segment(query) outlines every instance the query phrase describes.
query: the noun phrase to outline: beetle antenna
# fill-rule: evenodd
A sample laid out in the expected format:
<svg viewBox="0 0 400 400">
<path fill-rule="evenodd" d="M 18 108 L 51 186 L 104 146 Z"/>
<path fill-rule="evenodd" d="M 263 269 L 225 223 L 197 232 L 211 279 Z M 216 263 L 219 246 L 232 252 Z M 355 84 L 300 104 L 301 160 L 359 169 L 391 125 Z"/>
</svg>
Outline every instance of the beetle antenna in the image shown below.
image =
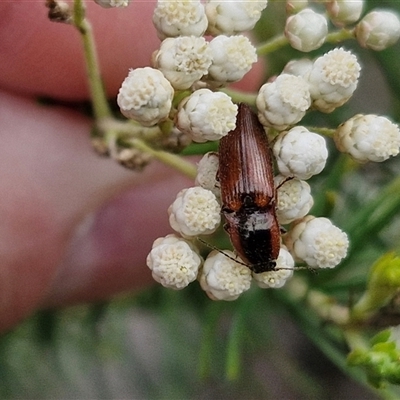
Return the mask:
<svg viewBox="0 0 400 400">
<path fill-rule="evenodd" d="M 251 267 L 247 264 L 233 257 L 226 253 L 222 250 L 211 244 L 205 241 L 199 237 L 197 237 L 197 241 L 198 240 L 206 246 L 212 249 L 217 251 L 225 256 L 230 259 L 234 261 L 239 264 L 243 265 L 251 269 Z"/>
<path fill-rule="evenodd" d="M 263 265 L 261 263 L 252 265 L 249 265 L 233 257 L 217 247 L 207 242 L 198 236 L 197 239 L 198 240 L 202 243 L 209 248 L 217 251 L 233 261 L 237 263 L 247 267 L 253 271 L 254 267 L 258 265 Z M 298 271 L 299 270 L 307 270 L 315 274 L 318 274 L 318 270 L 311 268 L 307 266 L 296 266 L 298 267 L 289 268 L 285 268 L 283 267 L 271 270 L 271 271 L 288 270 Z"/>
<path fill-rule="evenodd" d="M 276 188 L 276 190 L 277 190 L 287 182 L 294 179 L 294 176 L 291 176 L 287 177 L 279 184 L 278 185 Z"/>
</svg>

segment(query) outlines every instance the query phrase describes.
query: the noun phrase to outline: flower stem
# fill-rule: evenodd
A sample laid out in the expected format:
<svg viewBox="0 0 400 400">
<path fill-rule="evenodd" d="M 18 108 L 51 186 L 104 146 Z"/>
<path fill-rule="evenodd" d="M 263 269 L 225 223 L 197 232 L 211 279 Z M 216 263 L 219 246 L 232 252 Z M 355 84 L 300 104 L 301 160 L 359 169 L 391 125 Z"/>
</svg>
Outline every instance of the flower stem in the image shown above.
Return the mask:
<svg viewBox="0 0 400 400">
<path fill-rule="evenodd" d="M 282 35 L 277 36 L 266 42 L 257 46 L 257 55 L 266 55 L 275 51 L 276 51 L 285 46 L 290 42 L 288 40 L 283 33 Z M 326 38 L 324 43 L 338 43 L 350 39 L 354 39 L 354 30 L 347 29 L 343 29 L 329 33 Z"/>
<path fill-rule="evenodd" d="M 334 134 L 336 131 L 336 129 L 322 127 L 310 126 L 306 126 L 307 129 L 312 132 L 321 134 L 322 135 L 326 137 L 332 138 Z"/>
<path fill-rule="evenodd" d="M 229 96 L 230 96 L 233 102 L 238 103 L 244 102 L 245 103 L 249 105 L 255 106 L 257 94 L 253 93 L 247 93 L 232 89 L 224 88 L 224 89 L 220 90 Z"/>
<path fill-rule="evenodd" d="M 339 43 L 349 39 L 354 39 L 354 30 L 352 29 L 347 29 L 343 28 L 343 29 L 329 33 L 325 39 L 325 43 Z"/>
<path fill-rule="evenodd" d="M 266 42 L 258 46 L 257 47 L 257 54 L 260 55 L 265 55 L 273 52 L 285 46 L 289 43 L 287 38 L 282 34 L 277 36 Z"/>
<path fill-rule="evenodd" d="M 90 92 L 93 106 L 93 110 L 96 120 L 111 116 L 111 112 L 108 105 L 106 96 L 101 78 L 95 43 L 93 36 L 92 27 L 85 17 L 85 7 L 82 0 L 74 0 L 74 6 L 73 23 L 80 33 L 83 45 L 89 84 Z"/>
<path fill-rule="evenodd" d="M 196 176 L 197 170 L 195 165 L 185 160 L 180 156 L 169 153 L 164 151 L 158 150 L 154 150 L 143 141 L 136 138 L 134 138 L 127 141 L 135 148 L 152 156 L 163 163 L 186 175 L 193 180 Z"/>
<path fill-rule="evenodd" d="M 96 124 L 101 132 L 106 132 L 105 134 L 106 136 L 108 131 L 113 130 L 118 132 L 118 138 L 123 140 L 128 139 L 135 137 L 140 138 L 145 137 L 147 141 L 150 141 L 159 138 L 162 134 L 159 126 L 145 127 L 136 122 L 132 120 L 123 120 L 123 121 L 112 118 L 104 118 Z"/>
</svg>

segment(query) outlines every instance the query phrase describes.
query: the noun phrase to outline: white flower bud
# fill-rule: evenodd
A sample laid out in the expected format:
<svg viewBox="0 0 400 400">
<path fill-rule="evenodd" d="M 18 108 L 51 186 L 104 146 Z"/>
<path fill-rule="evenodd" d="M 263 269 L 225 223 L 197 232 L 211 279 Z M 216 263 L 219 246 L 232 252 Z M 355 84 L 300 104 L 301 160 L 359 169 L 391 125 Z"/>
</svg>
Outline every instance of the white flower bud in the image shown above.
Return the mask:
<svg viewBox="0 0 400 400">
<path fill-rule="evenodd" d="M 164 75 L 175 89 L 184 90 L 189 88 L 204 75 L 207 74 L 212 61 L 212 55 L 207 42 L 203 37 L 187 36 L 182 36 L 175 38 L 167 38 L 161 44 L 160 49 L 154 52 L 152 59 L 153 67 L 159 69 Z"/>
<path fill-rule="evenodd" d="M 359 44 L 363 47 L 371 49 L 376 51 L 380 51 L 385 49 L 396 43 L 400 36 L 400 23 L 399 19 L 395 13 L 388 11 L 380 10 L 376 10 L 367 14 L 357 25 L 355 29 L 355 35 Z"/>
<path fill-rule="evenodd" d="M 400 134 L 399 127 L 384 116 L 358 114 L 348 120 L 339 126 L 335 133 L 333 138 L 339 151 L 350 154 L 354 159 L 360 162 L 368 162 L 366 161 L 381 162 L 387 160 L 389 157 L 398 155 L 400 146 Z"/>
<path fill-rule="evenodd" d="M 154 279 L 165 287 L 177 290 L 182 289 L 197 278 L 198 273 L 202 260 L 193 244 L 175 235 L 169 235 L 164 238 L 160 238 L 156 239 L 148 256 L 146 261 L 147 265 L 152 271 L 152 275 Z"/>
<path fill-rule="evenodd" d="M 169 217 L 169 221 L 172 228 L 183 236 L 188 238 L 200 235 L 207 235 L 213 233 L 218 227 L 221 221 L 220 206 L 215 196 L 212 192 L 201 187 L 191 187 L 193 188 L 184 189 L 179 192 L 175 200 L 168 209 Z"/>
<path fill-rule="evenodd" d="M 213 250 L 208 256 L 205 261 L 202 269 L 200 273 L 199 281 L 202 288 L 212 300 L 222 300 L 229 301 L 236 300 L 239 296 L 241 294 L 250 288 L 252 278 L 250 269 L 245 265 L 238 263 L 222 254 L 223 253 Z M 223 252 L 235 259 L 235 255 L 230 251 L 225 251 Z"/>
<path fill-rule="evenodd" d="M 311 9 L 307 8 L 294 15 L 288 17 L 286 21 L 285 30 L 285 35 L 292 47 L 303 52 L 308 52 L 319 48 L 324 42 L 328 32 L 328 28 L 326 18 L 322 15 L 315 12 Z"/>
<path fill-rule="evenodd" d="M 215 0 L 208 0 L 205 6 L 208 22 L 207 33 L 214 36 L 221 34 L 231 35 L 247 31 L 252 30 L 261 16 L 261 12 L 267 7 L 267 0 L 237 0 L 233 1 Z"/>
<path fill-rule="evenodd" d="M 218 153 L 212 152 L 207 152 L 202 158 L 199 162 L 197 166 L 197 175 L 195 179 L 195 185 L 203 187 L 205 189 L 212 191 L 217 198 L 220 198 L 220 185 L 216 178 L 219 166 L 219 160 Z"/>
<path fill-rule="evenodd" d="M 329 17 L 334 24 L 339 27 L 343 27 L 347 25 L 351 24 L 355 22 L 360 18 L 363 8 L 364 4 L 364 0 L 331 0 L 326 2 L 326 7 Z"/>
<path fill-rule="evenodd" d="M 282 175 L 295 177 L 299 179 L 306 180 L 312 176 L 320 173 L 325 166 L 328 155 L 325 138 L 315 133 L 308 131 L 305 127 L 297 126 L 287 131 L 283 132 L 278 136 L 273 148 L 273 152 L 276 158 L 279 171 Z"/>
<path fill-rule="evenodd" d="M 152 126 L 167 118 L 171 109 L 174 90 L 169 82 L 159 70 L 148 67 L 131 70 L 123 82 L 117 97 L 117 102 L 122 114 L 126 117 L 137 121 L 146 126 Z"/>
<path fill-rule="evenodd" d="M 158 37 L 162 40 L 168 37 L 187 36 L 191 36 L 191 35 L 199 37 L 205 33 L 208 23 L 203 4 L 201 4 L 200 0 L 159 0 L 153 14 L 153 23 L 157 31 Z"/>
<path fill-rule="evenodd" d="M 353 94 L 357 86 L 361 68 L 357 60 L 356 56 L 349 51 L 346 51 L 342 48 L 336 48 L 316 59 L 310 72 L 307 77 L 308 82 L 310 86 L 310 91 L 313 102 L 313 107 L 320 111 L 327 113 L 332 112 L 335 108 L 339 107 L 349 100 Z"/>
<path fill-rule="evenodd" d="M 283 74 L 287 74 L 304 77 L 305 76 L 309 73 L 313 65 L 313 61 L 310 61 L 312 60 L 305 58 L 304 58 L 296 60 L 292 60 L 287 63 L 282 71 Z"/>
<path fill-rule="evenodd" d="M 246 73 L 250 71 L 252 64 L 257 61 L 257 57 L 256 50 L 247 37 L 241 35 L 235 36 L 229 36 L 219 35 L 210 42 L 209 46 L 212 53 L 212 63 L 208 73 L 207 81 L 214 81 L 222 84 L 234 82 L 241 80 Z"/>
<path fill-rule="evenodd" d="M 306 263 L 313 268 L 332 268 L 338 265 L 347 254 L 349 242 L 346 234 L 337 227 L 333 225 L 329 219 L 321 217 L 317 218 L 309 215 L 300 220 L 296 221 L 295 224 L 285 237 L 285 243 L 291 253 L 298 259 Z"/>
<path fill-rule="evenodd" d="M 226 135 L 235 128 L 236 124 L 237 106 L 232 101 L 230 97 L 224 93 L 220 92 L 213 92 L 208 89 L 199 89 L 183 100 L 179 105 L 175 123 L 180 130 L 190 136 L 194 142 L 203 142 L 217 140 Z"/>
<path fill-rule="evenodd" d="M 287 250 L 286 246 L 282 245 L 280 249 L 279 255 L 276 261 L 276 265 L 275 270 L 261 273 L 257 274 L 253 273 L 252 275 L 254 280 L 259 287 L 264 288 L 281 288 L 285 284 L 287 280 L 293 276 L 293 272 L 295 263 L 293 258 L 291 254 Z"/>
<path fill-rule="evenodd" d="M 311 104 L 311 99 L 308 84 L 302 77 L 286 74 L 281 74 L 273 82 L 269 82 L 263 85 L 260 89 L 256 99 L 256 104 L 258 111 L 258 116 L 260 121 L 263 125 L 273 127 L 274 129 L 281 130 L 285 129 L 289 126 L 294 125 L 302 119 Z"/>
<path fill-rule="evenodd" d="M 288 179 L 282 175 L 278 175 L 274 179 L 275 186 L 277 187 L 277 198 L 276 211 L 278 220 L 280 224 L 288 224 L 295 220 L 303 217 L 307 215 L 314 203 L 314 201 L 311 195 L 311 188 L 307 182 L 297 179 Z"/>
<path fill-rule="evenodd" d="M 131 0 L 94 0 L 97 4 L 104 8 L 109 8 L 126 7 L 129 5 L 130 1 Z"/>
</svg>

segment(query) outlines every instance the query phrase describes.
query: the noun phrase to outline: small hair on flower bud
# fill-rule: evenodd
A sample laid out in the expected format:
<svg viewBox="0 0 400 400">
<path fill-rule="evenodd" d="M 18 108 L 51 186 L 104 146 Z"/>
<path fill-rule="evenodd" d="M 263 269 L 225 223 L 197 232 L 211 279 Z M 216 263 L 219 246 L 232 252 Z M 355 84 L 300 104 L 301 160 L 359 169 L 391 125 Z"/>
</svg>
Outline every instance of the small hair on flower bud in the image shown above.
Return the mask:
<svg viewBox="0 0 400 400">
<path fill-rule="evenodd" d="M 195 179 L 195 185 L 203 187 L 205 189 L 212 191 L 218 200 L 221 194 L 220 185 L 217 179 L 217 174 L 219 166 L 219 158 L 218 153 L 214 152 L 207 152 L 202 158 L 199 162 L 197 166 L 197 175 Z"/>
<path fill-rule="evenodd" d="M 329 113 L 349 100 L 357 87 L 359 77 L 361 68 L 354 54 L 341 48 L 335 48 L 314 61 L 312 68 L 306 76 L 309 86 L 314 108 L 322 112 Z"/>
<path fill-rule="evenodd" d="M 379 10 L 374 10 L 364 16 L 355 28 L 355 35 L 358 42 L 362 47 L 371 49 L 377 51 L 383 50 L 391 46 L 397 42 L 400 36 L 400 21 L 397 15 L 391 11 Z"/>
<path fill-rule="evenodd" d="M 257 285 L 261 288 L 280 288 L 284 286 L 287 280 L 293 276 L 293 272 L 295 263 L 292 256 L 284 245 L 281 246 L 278 258 L 276 261 L 276 265 L 275 270 L 265 272 L 257 274 L 253 273 L 253 278 Z"/>
<path fill-rule="evenodd" d="M 241 263 L 234 261 L 235 255 L 230 251 L 226 250 L 222 253 L 218 251 L 214 250 L 207 257 L 200 272 L 199 281 L 202 288 L 212 300 L 220 300 L 231 301 L 235 300 L 244 292 L 250 289 L 252 278 L 251 272 L 249 268 Z M 226 254 L 233 258 L 228 258 L 225 254 Z"/>
<path fill-rule="evenodd" d="M 285 26 L 285 35 L 292 47 L 303 52 L 308 52 L 320 48 L 324 42 L 328 32 L 328 27 L 326 18 L 322 15 L 315 12 L 311 8 L 307 8 L 294 15 L 288 17 Z"/>
<path fill-rule="evenodd" d="M 189 36 L 194 36 L 201 37 L 207 29 L 208 23 L 203 4 L 198 0 L 159 0 L 153 14 L 153 23 L 157 31 L 158 37 L 162 40 L 168 37 Z"/>
<path fill-rule="evenodd" d="M 249 72 L 252 66 L 257 60 L 256 50 L 248 38 L 242 35 L 232 36 L 219 35 L 212 40 L 209 45 L 212 55 L 212 63 L 209 69 L 206 79 L 207 82 L 216 82 L 217 86 L 233 82 L 240 81 L 247 72 Z"/>
<path fill-rule="evenodd" d="M 275 156 L 280 173 L 285 176 L 295 177 L 302 180 L 307 180 L 312 176 L 318 174 L 324 169 L 328 155 L 325 138 L 315 133 L 309 131 L 304 127 L 300 126 L 296 126 L 288 131 L 283 132 L 278 136 L 273 148 L 273 152 Z"/>
<path fill-rule="evenodd" d="M 146 126 L 152 126 L 167 118 L 171 109 L 174 90 L 169 82 L 160 71 L 149 67 L 130 70 L 128 75 L 123 82 L 119 91 L 117 98 L 117 102 L 122 114 L 126 117 L 137 121 Z"/>
<path fill-rule="evenodd" d="M 400 150 L 400 131 L 398 126 L 385 117 L 371 114 L 367 115 L 358 114 L 341 124 L 335 132 L 333 138 L 339 151 L 347 153 L 355 160 L 362 163 L 370 161 L 375 162 L 382 162 L 391 157 L 398 155 Z"/>
<path fill-rule="evenodd" d="M 236 127 L 236 118 L 238 107 L 234 104 L 229 96 L 221 92 L 213 92 L 208 89 L 199 89 L 183 100 L 179 105 L 175 121 L 176 126 L 183 132 L 189 135 L 193 141 L 200 143 L 208 141 L 218 140 Z"/>
<path fill-rule="evenodd" d="M 360 17 L 363 10 L 364 0 L 331 0 L 327 2 L 326 1 L 325 5 L 330 19 L 335 26 L 339 27 L 343 27 L 350 24 L 355 23 Z"/>
<path fill-rule="evenodd" d="M 314 201 L 311 195 L 311 190 L 310 186 L 307 182 L 297 179 L 289 179 L 283 175 L 277 175 L 274 179 L 275 186 L 277 187 L 277 199 L 276 210 L 279 223 L 283 225 L 291 223 L 295 220 L 303 217 L 308 214 L 314 203 Z"/>
<path fill-rule="evenodd" d="M 214 36 L 222 34 L 228 35 L 232 35 L 246 31 L 252 30 L 259 19 L 260 19 L 262 11 L 267 7 L 267 0 L 260 0 L 256 1 L 252 0 L 237 0 L 233 1 L 215 0 L 208 0 L 205 5 L 206 14 L 208 19 L 208 23 L 207 34 Z"/>
<path fill-rule="evenodd" d="M 168 209 L 169 217 L 169 221 L 172 228 L 183 236 L 188 238 L 200 235 L 207 235 L 213 233 L 218 227 L 221 221 L 220 206 L 214 194 L 209 190 L 198 187 L 191 187 L 193 188 L 184 189 L 179 192 L 175 200 Z"/>
<path fill-rule="evenodd" d="M 147 265 L 152 271 L 152 275 L 154 279 L 165 287 L 177 290 L 183 289 L 196 279 L 203 259 L 200 257 L 196 248 L 193 244 L 184 239 L 172 234 L 161 238 L 156 239 L 148 256 L 146 261 Z"/>
<path fill-rule="evenodd" d="M 263 85 L 260 89 L 256 99 L 256 104 L 258 111 L 258 115 L 260 122 L 264 125 L 281 131 L 298 122 L 303 118 L 307 110 L 311 104 L 311 100 L 308 83 L 305 79 L 299 76 L 284 74 L 280 74 L 273 82 L 269 82 Z"/>
<path fill-rule="evenodd" d="M 349 242 L 346 234 L 337 227 L 333 225 L 329 219 L 321 217 L 317 218 L 313 216 L 309 215 L 302 219 L 295 221 L 290 230 L 285 237 L 285 243 L 292 255 L 296 258 L 306 263 L 313 268 L 335 268 L 347 254 Z"/>
<path fill-rule="evenodd" d="M 160 48 L 153 53 L 152 60 L 153 67 L 161 71 L 174 88 L 180 90 L 189 89 L 194 83 L 202 78 L 202 76 L 207 74 L 212 62 L 212 54 L 207 41 L 203 37 L 187 36 L 183 36 L 175 38 L 166 38 L 161 44 Z"/>
</svg>

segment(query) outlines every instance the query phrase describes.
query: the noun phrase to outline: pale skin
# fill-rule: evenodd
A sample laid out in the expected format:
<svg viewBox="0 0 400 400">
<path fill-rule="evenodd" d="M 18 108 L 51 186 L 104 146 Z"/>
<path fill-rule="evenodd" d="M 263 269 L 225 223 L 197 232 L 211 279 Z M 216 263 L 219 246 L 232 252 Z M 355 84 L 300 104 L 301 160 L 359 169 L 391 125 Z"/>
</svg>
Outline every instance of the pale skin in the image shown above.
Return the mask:
<svg viewBox="0 0 400 400">
<path fill-rule="evenodd" d="M 0 194 L 0 332 L 8 330 L 37 309 L 47 307 L 57 307 L 109 298 L 117 294 L 149 285 L 152 281 L 150 270 L 145 266 L 145 259 L 155 238 L 172 232 L 168 224 L 167 209 L 180 189 L 194 184 L 168 167 L 154 161 L 142 174 L 126 170 L 109 159 L 99 157 L 92 149 L 89 138 L 91 120 L 65 106 L 42 106 L 35 99 L 40 95 L 67 101 L 88 99 L 88 94 L 83 57 L 79 36 L 73 27 L 48 21 L 44 1 L 16 2 L 0 2 Z M 127 9 L 105 10 L 93 3 L 88 3 L 88 16 L 93 23 L 103 74 L 108 96 L 114 99 L 122 81 L 130 68 L 149 65 L 150 54 L 160 45 L 151 23 L 151 14 L 155 3 L 134 1 Z M 255 71 L 242 84 L 254 90 Z"/>
</svg>

